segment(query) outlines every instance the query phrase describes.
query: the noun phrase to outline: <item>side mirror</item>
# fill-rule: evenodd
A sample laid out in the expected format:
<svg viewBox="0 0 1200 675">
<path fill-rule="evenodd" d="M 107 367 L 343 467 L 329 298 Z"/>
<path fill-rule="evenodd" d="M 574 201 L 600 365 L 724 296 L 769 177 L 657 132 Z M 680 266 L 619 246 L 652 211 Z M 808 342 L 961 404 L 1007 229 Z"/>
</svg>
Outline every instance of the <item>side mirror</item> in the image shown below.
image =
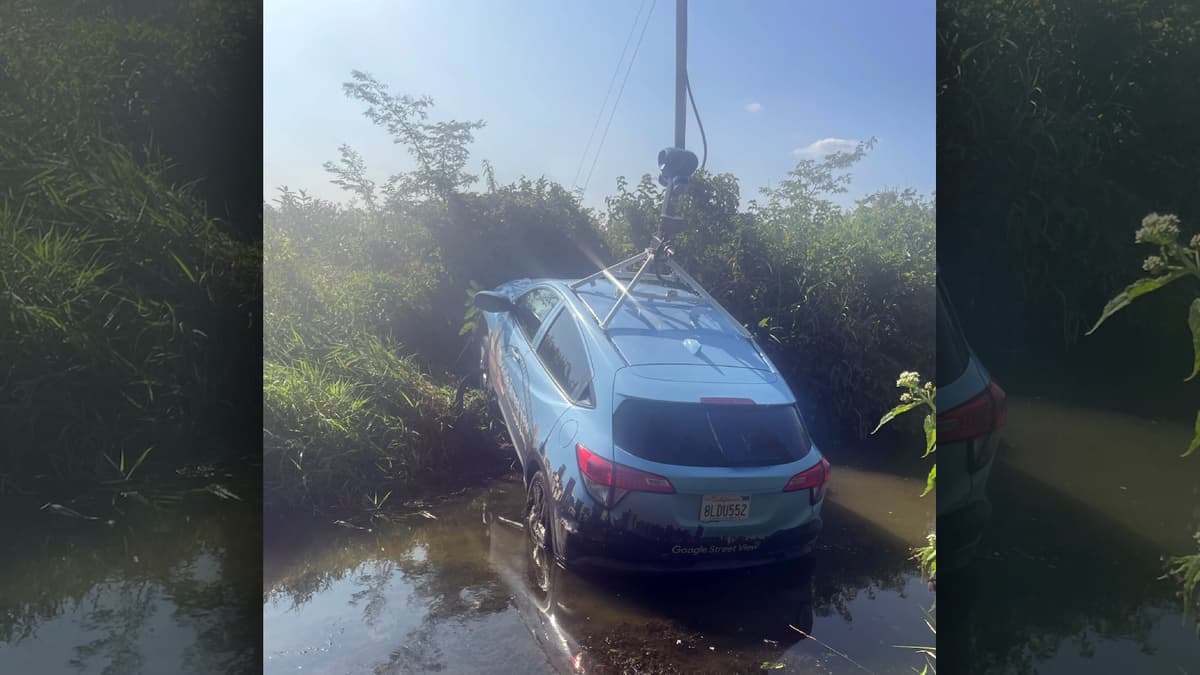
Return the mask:
<svg viewBox="0 0 1200 675">
<path fill-rule="evenodd" d="M 497 293 L 486 291 L 481 291 L 476 293 L 473 299 L 474 305 L 481 310 L 486 312 L 499 313 L 508 312 L 515 309 L 515 305 L 506 297 Z"/>
</svg>

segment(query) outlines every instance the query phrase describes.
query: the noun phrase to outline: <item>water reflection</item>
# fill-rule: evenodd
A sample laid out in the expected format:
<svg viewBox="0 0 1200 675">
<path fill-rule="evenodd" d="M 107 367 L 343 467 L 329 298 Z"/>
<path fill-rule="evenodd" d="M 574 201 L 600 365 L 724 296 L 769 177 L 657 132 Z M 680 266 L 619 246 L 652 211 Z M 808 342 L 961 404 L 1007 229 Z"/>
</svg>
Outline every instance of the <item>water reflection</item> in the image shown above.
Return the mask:
<svg viewBox="0 0 1200 675">
<path fill-rule="evenodd" d="M 268 547 L 265 561 L 264 636 L 266 672 L 416 672 L 736 672 L 757 671 L 764 666 L 784 672 L 861 672 L 857 663 L 877 673 L 906 672 L 919 661 L 895 644 L 928 644 L 932 638 L 922 621 L 922 611 L 933 599 L 907 558 L 909 543 L 836 503 L 829 505 L 827 531 L 815 556 L 806 561 L 745 572 L 654 577 L 573 572 L 534 565 L 520 519 L 523 492 L 519 479 L 512 477 L 429 508 L 438 517 L 371 533 L 337 530 L 291 534 Z M 828 646 L 809 640 L 790 626 L 812 633 Z M 904 492 L 915 502 L 920 489 Z"/>
<path fill-rule="evenodd" d="M 989 485 L 992 514 L 973 556 L 952 575 L 946 567 L 939 581 L 941 623 L 939 660 L 946 672 L 999 673 L 1063 673 L 1194 672 L 1200 661 L 1200 644 L 1193 623 L 1184 621 L 1176 589 L 1170 581 L 1160 580 L 1163 556 L 1189 551 L 1189 536 L 1200 524 L 1200 474 L 1177 457 L 1188 436 L 1184 426 L 1159 423 L 1047 402 L 1011 399 L 1008 426 Z M 939 537 L 939 555 L 953 546 Z"/>
<path fill-rule="evenodd" d="M 0 673 L 71 672 L 84 673 L 234 673 L 258 671 L 261 653 L 257 636 L 260 615 L 253 600 L 261 582 L 258 576 L 260 514 L 253 508 L 186 504 L 178 510 L 142 512 L 111 526 L 89 521 L 64 521 L 43 516 L 25 521 L 21 530 L 13 534 L 0 565 Z"/>
</svg>

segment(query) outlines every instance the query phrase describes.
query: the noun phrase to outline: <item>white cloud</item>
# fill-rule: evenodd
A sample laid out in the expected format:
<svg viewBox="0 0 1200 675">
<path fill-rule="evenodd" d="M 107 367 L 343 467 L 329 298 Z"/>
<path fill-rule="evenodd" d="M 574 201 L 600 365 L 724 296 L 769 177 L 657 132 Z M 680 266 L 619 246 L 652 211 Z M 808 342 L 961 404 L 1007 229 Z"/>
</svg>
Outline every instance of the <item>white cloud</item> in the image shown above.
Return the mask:
<svg viewBox="0 0 1200 675">
<path fill-rule="evenodd" d="M 744 105 L 744 110 L 751 113 L 756 113 L 761 111 L 765 108 L 761 103 L 757 102 L 752 102 Z"/>
<path fill-rule="evenodd" d="M 857 146 L 859 141 L 850 139 L 832 138 L 825 138 L 816 141 L 807 146 L 794 149 L 791 153 L 796 156 L 812 158 L 821 157 L 838 152 L 846 152 L 853 151 Z"/>
</svg>

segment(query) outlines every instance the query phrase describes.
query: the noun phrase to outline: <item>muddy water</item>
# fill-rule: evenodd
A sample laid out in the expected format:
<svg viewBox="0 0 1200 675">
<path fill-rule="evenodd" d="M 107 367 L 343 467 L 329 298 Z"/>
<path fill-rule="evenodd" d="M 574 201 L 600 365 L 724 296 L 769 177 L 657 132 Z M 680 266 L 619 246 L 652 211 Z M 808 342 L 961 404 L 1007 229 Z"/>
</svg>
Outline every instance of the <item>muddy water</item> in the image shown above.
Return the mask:
<svg viewBox="0 0 1200 675">
<path fill-rule="evenodd" d="M 370 532 L 333 528 L 291 533 L 266 549 L 264 563 L 264 664 L 266 673 L 569 672 L 703 672 L 908 673 L 921 657 L 894 645 L 925 645 L 933 639 L 922 618 L 934 599 L 907 558 L 909 546 L 919 543 L 931 522 L 932 500 L 920 500 L 921 481 L 851 469 L 836 471 L 819 548 L 809 560 L 747 572 L 658 577 L 575 573 L 557 568 L 533 570 L 520 520 L 523 498 L 520 478 L 510 475 L 425 508 L 435 519 L 418 515 Z M 806 640 L 792 626 L 814 635 Z"/>
<path fill-rule="evenodd" d="M 0 673 L 81 673 L 85 674 L 234 673 L 257 672 L 261 661 L 260 616 L 256 598 L 261 586 L 261 510 L 256 506 L 197 495 L 165 509 L 142 509 L 124 514 L 109 514 L 114 523 L 48 516 L 38 510 L 6 523 L 6 540 L 0 554 Z"/>
<path fill-rule="evenodd" d="M 1175 585 L 1161 577 L 1162 557 L 1196 551 L 1190 535 L 1200 529 L 1200 463 L 1178 457 L 1191 437 L 1186 426 L 1073 407 L 1054 401 L 1011 399 L 1007 431 L 987 490 L 994 509 L 974 558 L 958 572 L 943 571 L 939 584 L 939 660 L 945 672 L 998 673 L 1200 673 L 1200 642 L 1193 621 L 1184 621 Z"/>
</svg>

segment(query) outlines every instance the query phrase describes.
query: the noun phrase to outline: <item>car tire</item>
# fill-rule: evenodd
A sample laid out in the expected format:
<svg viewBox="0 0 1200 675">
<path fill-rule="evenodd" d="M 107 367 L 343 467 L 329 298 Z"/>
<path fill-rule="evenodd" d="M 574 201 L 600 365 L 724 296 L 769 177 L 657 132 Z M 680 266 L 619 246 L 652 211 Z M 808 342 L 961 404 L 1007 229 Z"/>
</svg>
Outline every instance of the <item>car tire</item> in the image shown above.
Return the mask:
<svg viewBox="0 0 1200 675">
<path fill-rule="evenodd" d="M 545 592 L 549 590 L 551 569 L 555 563 L 555 548 L 552 520 L 553 505 L 548 482 L 543 471 L 536 471 L 528 484 L 524 523 L 530 560 L 530 571 L 536 586 Z"/>
</svg>

